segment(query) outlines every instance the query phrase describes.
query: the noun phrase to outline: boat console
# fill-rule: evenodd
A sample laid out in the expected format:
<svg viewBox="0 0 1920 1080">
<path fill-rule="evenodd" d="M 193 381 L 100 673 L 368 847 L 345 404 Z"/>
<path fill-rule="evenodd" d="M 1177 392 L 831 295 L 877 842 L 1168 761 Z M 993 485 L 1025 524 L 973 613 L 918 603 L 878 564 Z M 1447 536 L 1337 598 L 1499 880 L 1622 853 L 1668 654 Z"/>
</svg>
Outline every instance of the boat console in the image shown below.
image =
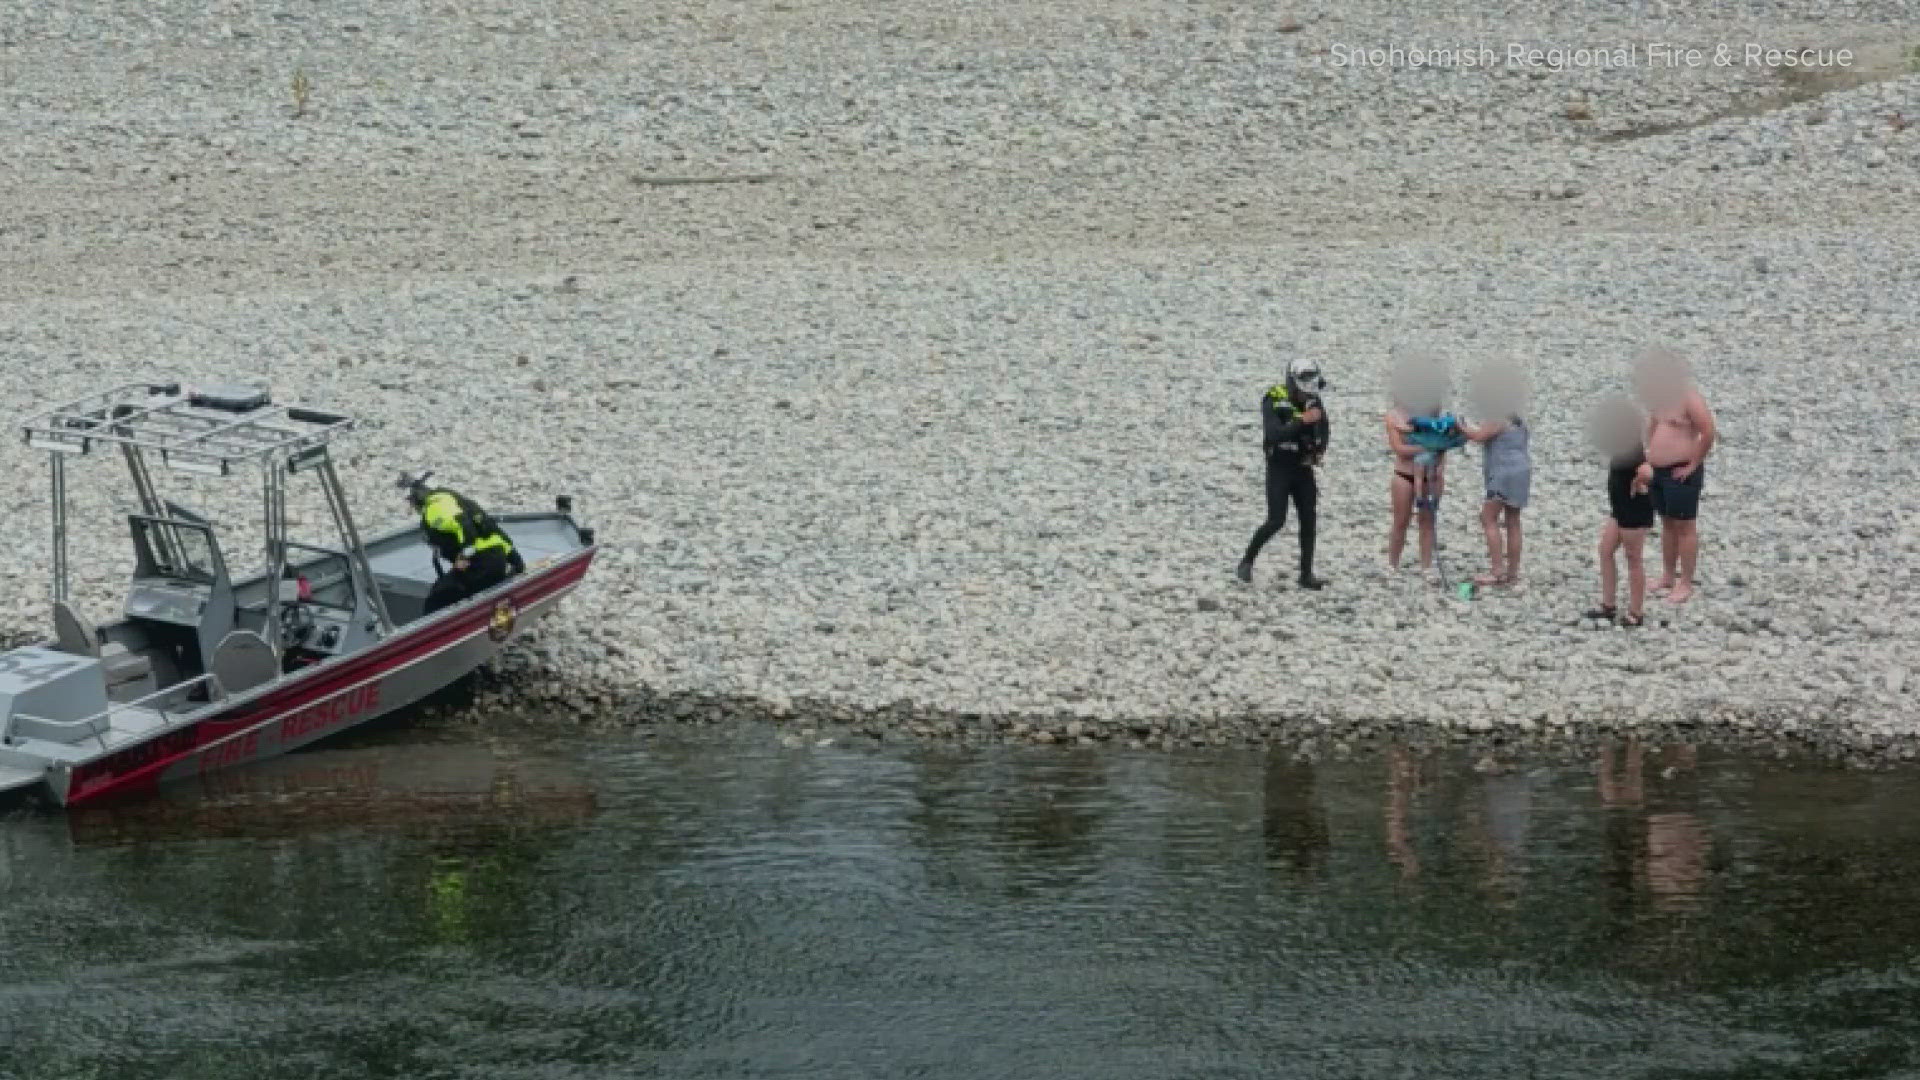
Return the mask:
<svg viewBox="0 0 1920 1080">
<path fill-rule="evenodd" d="M 299 602 L 285 609 L 291 616 L 282 623 L 285 633 L 283 644 L 291 658 L 289 666 L 301 666 L 352 651 L 358 638 L 353 632 L 352 613 Z"/>
<path fill-rule="evenodd" d="M 273 591 L 278 597 L 276 626 L 265 627 L 267 586 L 265 578 L 246 582 L 239 587 L 242 612 L 256 617 L 262 636 L 276 635 L 285 654 L 284 669 L 289 670 L 355 651 L 379 639 L 380 623 L 369 597 L 364 595 L 345 551 L 288 541 L 288 565 Z"/>
</svg>

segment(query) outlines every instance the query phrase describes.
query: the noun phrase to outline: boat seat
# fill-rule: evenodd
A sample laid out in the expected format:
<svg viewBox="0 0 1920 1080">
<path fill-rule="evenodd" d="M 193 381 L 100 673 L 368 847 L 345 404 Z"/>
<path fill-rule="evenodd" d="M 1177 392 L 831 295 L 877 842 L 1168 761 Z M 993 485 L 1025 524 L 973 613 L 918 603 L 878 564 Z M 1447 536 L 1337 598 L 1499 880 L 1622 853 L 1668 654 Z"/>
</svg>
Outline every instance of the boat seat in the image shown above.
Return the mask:
<svg viewBox="0 0 1920 1080">
<path fill-rule="evenodd" d="M 146 656 L 132 652 L 119 642 L 109 642 L 101 645 L 99 654 L 109 695 L 117 700 L 128 696 L 137 697 L 157 690 L 152 664 Z"/>
<path fill-rule="evenodd" d="M 268 641 L 259 634 L 247 629 L 235 629 L 227 634 L 215 649 L 209 668 L 225 692 L 233 694 L 243 693 L 272 681 L 280 676 L 280 660 Z"/>
<path fill-rule="evenodd" d="M 89 623 L 80 616 L 76 608 L 69 601 L 62 600 L 54 602 L 52 611 L 57 645 L 61 651 L 80 656 L 99 656 L 97 633 Z"/>
<path fill-rule="evenodd" d="M 151 682 L 153 673 L 151 662 L 143 655 L 132 652 L 118 642 L 100 642 L 98 634 L 69 601 L 57 601 L 53 607 L 56 643 L 62 652 L 100 659 L 109 692 L 132 683 Z"/>
<path fill-rule="evenodd" d="M 124 644 L 109 642 L 100 647 L 99 658 L 102 662 L 108 685 L 112 686 L 149 677 L 152 673 L 152 664 L 146 656 L 129 651 Z"/>
</svg>

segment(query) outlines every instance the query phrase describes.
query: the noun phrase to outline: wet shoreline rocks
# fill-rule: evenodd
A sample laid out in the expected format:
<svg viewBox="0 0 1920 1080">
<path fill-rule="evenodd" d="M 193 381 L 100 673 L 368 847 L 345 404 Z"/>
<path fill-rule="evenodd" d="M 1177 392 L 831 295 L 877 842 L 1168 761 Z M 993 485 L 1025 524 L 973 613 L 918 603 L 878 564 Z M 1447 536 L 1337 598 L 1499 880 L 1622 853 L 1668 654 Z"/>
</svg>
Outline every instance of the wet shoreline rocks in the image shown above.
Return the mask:
<svg viewBox="0 0 1920 1080">
<path fill-rule="evenodd" d="M 484 688 L 463 701 L 447 722 L 487 730 L 525 731 L 529 725 L 553 725 L 556 730 L 621 731 L 630 729 L 760 731 L 791 749 L 907 743 L 980 748 L 1007 744 L 1165 752 L 1211 749 L 1279 750 L 1301 758 L 1341 758 L 1398 747 L 1424 753 L 1463 749 L 1500 758 L 1516 755 L 1590 755 L 1597 747 L 1628 738 L 1646 743 L 1705 746 L 1843 761 L 1856 767 L 1892 767 L 1920 758 L 1920 732 L 1879 733 L 1812 720 L 1795 710 L 1738 710 L 1675 721 L 1651 721 L 1613 716 L 1557 716 L 1545 722 L 1496 718 L 1455 726 L 1401 718 L 1334 718 L 1277 713 L 1221 718 L 1171 717 L 1093 718 L 1067 713 L 981 714 L 904 701 L 866 707 L 831 701 L 577 685 L 557 671 L 541 672 L 508 664 L 483 676 Z"/>
</svg>

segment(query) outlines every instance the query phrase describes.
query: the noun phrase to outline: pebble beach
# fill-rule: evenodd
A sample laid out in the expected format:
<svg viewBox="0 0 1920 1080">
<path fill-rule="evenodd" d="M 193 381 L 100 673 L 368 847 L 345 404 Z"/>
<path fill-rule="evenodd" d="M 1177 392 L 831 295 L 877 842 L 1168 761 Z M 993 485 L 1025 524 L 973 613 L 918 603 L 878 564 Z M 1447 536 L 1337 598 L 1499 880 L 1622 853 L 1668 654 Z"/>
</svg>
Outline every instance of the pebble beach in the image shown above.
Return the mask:
<svg viewBox="0 0 1920 1080">
<path fill-rule="evenodd" d="M 923 3 L 155 4 L 0 2 L 5 274 L 0 274 L 1 407 L 13 416 L 123 380 L 247 381 L 363 419 L 342 463 L 363 528 L 402 521 L 395 471 L 425 468 L 494 509 L 543 508 L 567 492 L 604 547 L 587 583 L 509 659 L 480 714 L 541 710 L 595 724 L 765 716 L 808 738 L 845 727 L 877 735 L 1170 745 L 1402 733 L 1543 736 L 1673 728 L 1911 754 L 1920 744 L 1920 333 L 1920 24 L 1905 3 L 1747 2 L 1680 19 L 1661 4 L 1272 5 L 1044 2 L 983 8 Z M 1534 471 L 1522 587 L 1467 600 L 1384 565 L 1389 467 L 1381 425 L 1392 353 L 1410 346 L 1467 369 L 1497 357 L 1528 371 Z M 1632 631 L 1590 625 L 1606 469 L 1581 419 L 1652 343 L 1686 355 L 1720 424 L 1700 514 L 1700 594 Z M 1320 475 L 1319 593 L 1294 588 L 1291 523 L 1243 586 L 1231 571 L 1263 512 L 1258 397 L 1301 354 L 1324 365 L 1333 440 Z M 37 636 L 49 628 L 45 462 L 6 442 L 0 629 Z M 128 564 L 125 484 L 110 459 L 73 475 L 75 595 L 94 619 L 115 613 Z M 1456 578 L 1484 569 L 1475 452 L 1453 463 L 1438 532 Z M 236 563 L 257 551 L 258 486 L 175 479 L 187 502 L 234 524 L 224 546 Z M 1495 65 L 1369 65 L 1354 49 L 1488 47 Z M 1711 61 L 1721 46 L 1824 50 L 1825 66 Z M 1631 47 L 1636 64 L 1547 63 L 1548 49 Z M 1702 49 L 1701 65 L 1653 63 L 1654 42 Z M 295 520 L 325 521 L 313 492 L 295 493 Z"/>
</svg>

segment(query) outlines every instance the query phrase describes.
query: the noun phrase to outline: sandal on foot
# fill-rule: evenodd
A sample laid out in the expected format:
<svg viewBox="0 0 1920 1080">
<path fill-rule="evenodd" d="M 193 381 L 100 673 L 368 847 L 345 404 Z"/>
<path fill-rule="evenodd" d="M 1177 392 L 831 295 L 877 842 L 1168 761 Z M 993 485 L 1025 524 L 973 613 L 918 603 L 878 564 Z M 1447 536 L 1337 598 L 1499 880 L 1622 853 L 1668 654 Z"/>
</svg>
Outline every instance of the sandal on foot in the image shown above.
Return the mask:
<svg viewBox="0 0 1920 1080">
<path fill-rule="evenodd" d="M 1483 587 L 1489 587 L 1502 586 L 1510 583 L 1510 579 L 1502 575 L 1488 573 L 1477 575 L 1473 578 L 1474 584 Z"/>
<path fill-rule="evenodd" d="M 1618 619 L 1618 625 L 1624 628 L 1640 628 L 1644 626 L 1644 614 L 1639 615 L 1631 615 L 1623 616 Z"/>
<path fill-rule="evenodd" d="M 1611 621 L 1617 619 L 1617 607 L 1613 605 L 1605 605 L 1586 611 L 1581 618 L 1592 620 Z"/>
</svg>

